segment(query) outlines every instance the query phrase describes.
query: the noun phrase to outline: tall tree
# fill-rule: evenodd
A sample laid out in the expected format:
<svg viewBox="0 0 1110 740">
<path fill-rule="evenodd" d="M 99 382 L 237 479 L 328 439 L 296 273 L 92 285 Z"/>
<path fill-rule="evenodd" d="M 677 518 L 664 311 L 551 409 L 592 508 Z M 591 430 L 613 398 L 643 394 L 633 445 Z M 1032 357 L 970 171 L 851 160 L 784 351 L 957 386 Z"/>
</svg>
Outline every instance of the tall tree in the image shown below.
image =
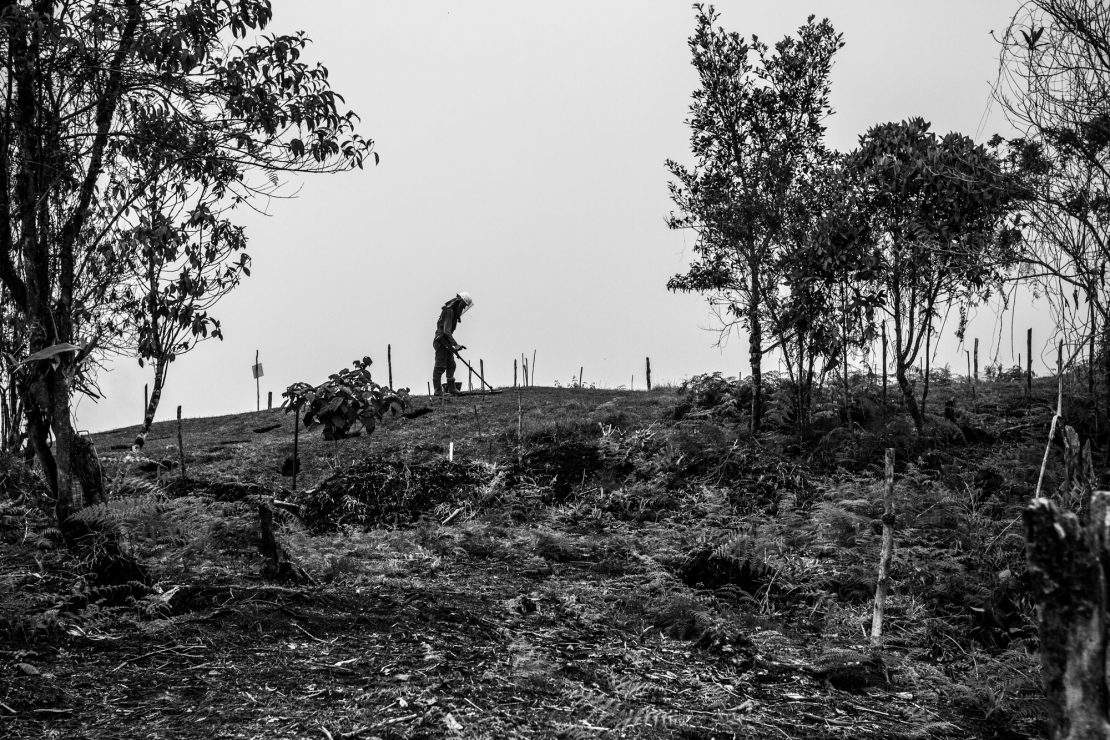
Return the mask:
<svg viewBox="0 0 1110 740">
<path fill-rule="evenodd" d="M 771 48 L 753 35 L 751 41 L 719 26 L 719 14 L 711 7 L 696 5 L 696 29 L 688 44 L 700 82 L 690 107 L 691 149 L 696 163 L 691 168 L 670 159 L 666 164 L 674 179 L 669 186 L 677 211 L 670 217 L 671 228 L 690 228 L 698 235 L 694 248 L 697 259 L 686 273 L 673 277 L 667 285 L 672 290 L 706 292 L 712 305 L 719 306 L 748 331 L 753 394 L 750 428 L 759 432 L 763 407 L 762 358 L 775 344 L 765 327 L 768 296 L 776 293 L 782 277 L 775 272 L 776 252 L 784 246 L 790 199 L 822 145 L 825 118 L 830 115 L 829 80 L 834 54 L 844 44 L 827 19 L 816 23 L 812 15 L 793 37 L 786 37 Z"/>
<path fill-rule="evenodd" d="M 1013 165 L 1025 175 L 1028 189 L 1025 211 L 1029 237 L 1022 252 L 1025 275 L 1035 281 L 1038 290 L 1060 298 L 1051 302 L 1058 327 L 1077 344 L 1100 337 L 1103 345 L 1105 389 L 1104 409 L 1110 410 L 1110 293 L 1105 278 L 1110 258 L 1110 4 L 1102 0 L 1031 0 L 1022 3 L 1002 38 L 997 98 L 1011 123 L 1022 134 L 1009 142 Z"/>
<path fill-rule="evenodd" d="M 0 131 L 0 276 L 13 317 L 25 326 L 29 354 L 15 376 L 25 408 L 29 436 L 57 501 L 56 514 L 63 533 L 70 543 L 81 534 L 69 514 L 101 493 L 103 481 L 88 444 L 73 430 L 71 399 L 84 365 L 106 335 L 118 330 L 121 293 L 114 279 L 88 280 L 89 276 L 110 275 L 129 260 L 128 243 L 114 237 L 134 214 L 137 200 L 155 182 L 146 169 L 152 151 L 172 152 L 176 175 L 184 181 L 212 188 L 228 200 L 248 200 L 276 171 L 339 169 L 361 164 L 372 145 L 354 133 L 354 114 L 340 109 L 341 99 L 329 86 L 326 69 L 300 59 L 307 42 L 303 35 L 262 35 L 247 44 L 246 35 L 261 34 L 273 15 L 268 0 L 122 0 L 113 4 L 89 0 L 0 0 L 0 81 L 4 82 Z"/>
<path fill-rule="evenodd" d="M 883 309 L 892 322 L 896 379 L 906 406 L 918 430 L 924 426 L 924 416 L 907 375 L 930 338 L 938 308 L 949 303 L 973 304 L 999 283 L 1006 268 L 1013 263 L 1014 230 L 1004 228 L 1016 191 L 999 158 L 964 135 L 951 133 L 939 138 L 924 120 L 917 118 L 873 127 L 860 140 L 859 148 L 846 157 L 860 197 L 859 209 L 870 216 L 869 230 L 883 257 L 875 279 L 884 295 Z"/>
</svg>

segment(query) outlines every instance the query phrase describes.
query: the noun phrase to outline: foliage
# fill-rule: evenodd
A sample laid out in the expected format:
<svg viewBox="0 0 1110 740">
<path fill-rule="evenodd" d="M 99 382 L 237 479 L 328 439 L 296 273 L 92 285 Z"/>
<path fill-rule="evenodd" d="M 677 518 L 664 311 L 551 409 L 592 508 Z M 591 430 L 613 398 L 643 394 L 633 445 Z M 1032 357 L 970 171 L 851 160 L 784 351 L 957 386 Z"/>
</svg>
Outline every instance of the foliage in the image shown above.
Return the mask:
<svg viewBox="0 0 1110 740">
<path fill-rule="evenodd" d="M 324 439 L 337 440 L 349 436 L 356 425 L 360 425 L 369 435 L 386 415 L 397 415 L 404 411 L 409 401 L 408 388 L 396 390 L 384 387 L 374 382 L 370 371 L 371 357 L 353 361 L 353 368 L 345 368 L 329 376 L 328 380 L 316 386 L 301 381 L 290 385 L 283 394 L 285 412 L 298 411 L 306 428 L 322 424 Z"/>
<path fill-rule="evenodd" d="M 719 26 L 716 10 L 696 4 L 697 24 L 689 45 L 700 82 L 690 107 L 691 150 L 696 162 L 692 168 L 671 160 L 666 163 L 674 179 L 668 186 L 677 210 L 670 218 L 671 229 L 693 229 L 698 237 L 694 247 L 697 259 L 686 273 L 671 278 L 668 289 L 706 293 L 711 303 L 727 314 L 726 328 L 740 322 L 748 332 L 752 383 L 751 430 L 759 431 L 762 411 L 761 359 L 766 351 L 764 323 L 768 300 L 777 293 L 781 280 L 774 257 L 801 231 L 791 221 L 812 207 L 806 185 L 826 156 L 821 143 L 825 118 L 830 114 L 829 79 L 833 57 L 843 42 L 826 19 L 816 23 L 811 15 L 795 37 L 786 37 L 772 48 L 753 36 L 751 41 Z"/>
<path fill-rule="evenodd" d="M 925 421 L 907 376 L 922 349 L 929 345 L 939 306 L 948 303 L 973 304 L 990 293 L 1014 258 L 1013 246 L 1018 233 L 1003 222 L 1013 206 L 1018 189 L 995 155 L 962 134 L 951 133 L 939 138 L 922 118 L 873 126 L 846 160 L 861 213 L 867 214 L 870 238 L 882 256 L 874 272 L 875 294 L 882 294 L 881 308 L 891 321 L 896 377 L 907 408 L 919 430 Z"/>
<path fill-rule="evenodd" d="M 1017 136 L 1005 142 L 1000 135 L 994 139 L 1006 153 L 1009 166 L 1022 177 L 1024 187 L 1024 225 L 1028 237 L 1021 247 L 1022 274 L 1050 307 L 1057 330 L 1067 341 L 1070 355 L 1090 345 L 1090 363 L 1095 363 L 1094 342 L 1101 344 L 1100 370 L 1105 382 L 1098 405 L 1103 415 L 1110 406 L 1110 351 L 1110 295 L 1105 276 L 1110 257 L 1110 15 L 1110 5 L 1086 0 L 1032 0 L 1020 4 L 1000 40 L 1000 70 L 995 96 Z"/>
<path fill-rule="evenodd" d="M 134 291 L 134 267 L 144 247 L 159 250 L 183 237 L 181 222 L 194 229 L 237 205 L 272 192 L 281 172 L 342 170 L 362 165 L 373 146 L 354 131 L 356 119 L 330 85 L 326 68 L 304 62 L 305 35 L 265 35 L 272 13 L 269 0 L 170 0 L 153 4 L 130 0 L 109 4 L 88 0 L 64 3 L 19 1 L 6 4 L 0 18 L 0 72 L 6 92 L 0 98 L 0 193 L 8 207 L 0 209 L 0 279 L 5 293 L 5 316 L 30 354 L 67 343 L 78 348 L 51 361 L 28 363 L 16 376 L 27 417 L 29 435 L 53 494 L 58 495 L 57 518 L 63 524 L 73 511 L 102 497 L 103 482 L 71 425 L 71 394 L 80 387 L 97 352 L 126 349 L 138 333 L 145 352 L 150 346 L 143 321 L 135 321 L 135 311 L 164 311 L 160 319 L 193 330 L 206 322 L 190 299 L 201 268 L 194 264 L 179 270 L 173 290 Z M 212 238 L 179 243 L 194 259 L 211 266 Z M 182 218 L 169 220 L 164 204 L 174 202 Z M 153 239 L 126 238 L 134 228 L 144 229 Z"/>
</svg>

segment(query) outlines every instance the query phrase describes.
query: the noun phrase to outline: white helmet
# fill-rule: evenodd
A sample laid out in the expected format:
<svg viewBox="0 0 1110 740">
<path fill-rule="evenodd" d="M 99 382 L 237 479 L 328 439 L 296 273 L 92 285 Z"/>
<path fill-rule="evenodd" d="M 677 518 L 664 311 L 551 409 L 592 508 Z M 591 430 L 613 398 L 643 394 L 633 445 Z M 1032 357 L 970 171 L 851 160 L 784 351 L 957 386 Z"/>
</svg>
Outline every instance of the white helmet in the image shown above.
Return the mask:
<svg viewBox="0 0 1110 740">
<path fill-rule="evenodd" d="M 472 307 L 474 302 L 472 298 L 468 292 L 463 291 L 457 294 L 458 298 L 462 299 L 464 305 L 461 313 L 465 313 Z"/>
</svg>

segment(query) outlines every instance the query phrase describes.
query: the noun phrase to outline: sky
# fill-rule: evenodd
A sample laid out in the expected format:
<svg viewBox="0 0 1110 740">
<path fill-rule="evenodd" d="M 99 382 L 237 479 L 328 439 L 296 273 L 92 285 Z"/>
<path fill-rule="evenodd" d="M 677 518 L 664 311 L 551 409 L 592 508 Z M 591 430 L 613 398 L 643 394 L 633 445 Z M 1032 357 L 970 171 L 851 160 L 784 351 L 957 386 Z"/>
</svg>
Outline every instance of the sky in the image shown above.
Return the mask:
<svg viewBox="0 0 1110 740">
<path fill-rule="evenodd" d="M 687 268 L 693 256 L 691 235 L 668 230 L 667 158 L 690 162 L 687 112 L 697 82 L 686 42 L 695 25 L 691 4 L 677 0 L 569 0 L 521 3 L 517 0 L 317 0 L 274 0 L 271 32 L 304 31 L 313 40 L 308 56 L 328 66 L 331 83 L 361 117 L 360 132 L 375 141 L 381 164 L 337 175 L 307 175 L 288 182 L 289 198 L 258 204 L 268 215 L 244 211 L 253 275 L 215 308 L 226 339 L 205 342 L 172 364 L 157 419 L 171 419 L 180 404 L 185 418 L 237 413 L 256 408 L 256 385 L 250 370 L 257 350 L 263 367 L 261 404 L 297 380 L 318 383 L 359 356 L 371 355 L 379 382 L 386 381 L 387 345 L 392 349 L 394 385 L 425 394 L 433 365 L 432 337 L 440 306 L 459 291 L 468 291 L 476 302 L 456 332 L 475 368 L 482 359 L 492 385 L 511 385 L 514 358 L 535 356 L 536 384 L 566 383 L 581 370 L 585 384 L 643 389 L 645 358 L 650 357 L 654 383 L 677 383 L 700 372 L 748 373 L 746 336 L 733 335 L 723 346 L 703 296 L 669 293 L 666 280 Z M 990 32 L 1003 32 L 1018 0 L 808 0 L 718 0 L 724 27 L 771 43 L 796 30 L 810 13 L 829 18 L 846 42 L 833 67 L 828 144 L 846 152 L 872 124 L 922 116 L 940 133 L 956 130 L 983 141 L 1007 126 L 989 100 L 999 49 Z M 138 424 L 143 414 L 143 388 L 153 373 L 123 356 L 98 376 L 104 400 L 78 402 L 77 427 L 96 431 Z M 1024 345 L 1024 327 L 1036 323 L 1036 307 L 1025 302 L 1000 323 L 984 308 L 968 336 L 982 336 L 984 364 L 997 347 L 999 360 L 1009 366 L 1024 347 L 1011 348 L 1010 322 Z M 962 370 L 963 350 L 949 326 L 938 344 L 938 362 Z"/>
</svg>

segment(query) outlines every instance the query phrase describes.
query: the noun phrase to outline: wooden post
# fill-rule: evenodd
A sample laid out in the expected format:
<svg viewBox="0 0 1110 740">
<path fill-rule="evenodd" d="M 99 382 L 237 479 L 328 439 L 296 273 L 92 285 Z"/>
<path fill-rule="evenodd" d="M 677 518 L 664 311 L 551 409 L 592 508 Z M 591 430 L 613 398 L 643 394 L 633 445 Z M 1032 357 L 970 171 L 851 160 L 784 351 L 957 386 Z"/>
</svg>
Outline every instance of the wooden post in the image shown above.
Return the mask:
<svg viewBox="0 0 1110 740">
<path fill-rule="evenodd" d="M 884 513 L 882 519 L 882 541 L 875 598 L 870 642 L 873 647 L 881 647 L 883 640 L 883 618 L 887 593 L 889 585 L 889 569 L 893 551 L 893 537 L 895 520 L 894 499 L 894 472 L 895 452 L 894 448 L 887 448 L 885 455 L 885 474 Z"/>
<path fill-rule="evenodd" d="M 297 476 L 299 465 L 299 420 L 300 412 L 299 407 L 295 410 L 294 435 L 293 466 L 292 491 L 295 493 L 297 489 Z"/>
<path fill-rule="evenodd" d="M 534 348 L 532 360 L 529 366 L 530 377 L 533 385 L 535 381 L 535 376 L 534 367 L 536 359 L 536 351 Z"/>
<path fill-rule="evenodd" d="M 393 390 L 392 358 L 391 355 L 391 344 L 387 344 L 387 356 L 388 378 L 389 388 Z"/>
<path fill-rule="evenodd" d="M 1027 332 L 1027 345 L 1026 368 L 1026 391 L 1027 395 L 1031 395 L 1032 363 L 1032 328 L 1029 328 Z"/>
<path fill-rule="evenodd" d="M 979 364 L 978 360 L 979 344 L 979 339 L 975 337 L 974 342 L 973 367 L 974 380 L 977 385 L 979 379 Z"/>
<path fill-rule="evenodd" d="M 484 381 L 485 377 L 484 364 L 484 359 L 479 359 L 479 374 L 480 378 Z"/>
<path fill-rule="evenodd" d="M 650 357 L 646 357 L 646 382 L 647 390 L 650 391 L 651 389 L 651 372 Z"/>
<path fill-rule="evenodd" d="M 582 382 L 584 366 L 580 366 L 580 370 L 578 378 L 578 385 L 580 389 L 582 386 Z"/>
<path fill-rule="evenodd" d="M 430 384 L 430 380 L 429 382 L 428 380 L 427 385 L 428 396 L 432 396 L 432 390 Z"/>
<path fill-rule="evenodd" d="M 176 411 L 178 440 L 179 446 L 179 461 L 182 485 L 186 483 L 187 476 L 186 471 L 186 463 L 183 445 L 182 414 L 182 406 L 178 405 Z"/>
<path fill-rule="evenodd" d="M 886 322 L 884 321 L 882 325 L 882 403 L 884 411 L 884 420 L 886 415 L 888 387 L 888 342 L 886 330 Z"/>
<path fill-rule="evenodd" d="M 1110 737 L 1110 680 L 1110 647 L 1107 634 L 1107 605 L 1110 598 L 1108 564 L 1110 556 L 1110 491 L 1095 491 L 1090 500 L 1090 515 L 1084 525 L 1073 512 L 1062 511 L 1048 499 L 1037 497 L 1023 513 L 1025 531 L 1027 571 L 1037 607 L 1042 675 L 1050 737 L 1070 739 Z"/>
<path fill-rule="evenodd" d="M 255 366 L 256 394 L 256 411 L 260 411 L 260 379 L 257 372 L 257 367 L 259 364 L 259 351 L 256 350 Z"/>
<path fill-rule="evenodd" d="M 522 356 L 522 377 L 523 381 L 522 385 L 525 387 L 529 387 L 529 371 L 527 358 Z"/>
<path fill-rule="evenodd" d="M 268 391 L 268 410 L 272 410 L 273 406 L 273 393 L 272 391 Z"/>
<path fill-rule="evenodd" d="M 468 391 L 473 391 L 473 368 L 468 366 Z"/>
<path fill-rule="evenodd" d="M 968 371 L 968 381 L 971 392 L 973 407 L 976 401 L 976 385 L 973 381 L 971 353 L 965 350 L 967 355 Z M 976 376 L 975 380 L 977 380 Z"/>
<path fill-rule="evenodd" d="M 518 387 L 518 364 L 516 359 L 514 357 L 513 370 L 513 386 L 514 388 Z"/>
</svg>

